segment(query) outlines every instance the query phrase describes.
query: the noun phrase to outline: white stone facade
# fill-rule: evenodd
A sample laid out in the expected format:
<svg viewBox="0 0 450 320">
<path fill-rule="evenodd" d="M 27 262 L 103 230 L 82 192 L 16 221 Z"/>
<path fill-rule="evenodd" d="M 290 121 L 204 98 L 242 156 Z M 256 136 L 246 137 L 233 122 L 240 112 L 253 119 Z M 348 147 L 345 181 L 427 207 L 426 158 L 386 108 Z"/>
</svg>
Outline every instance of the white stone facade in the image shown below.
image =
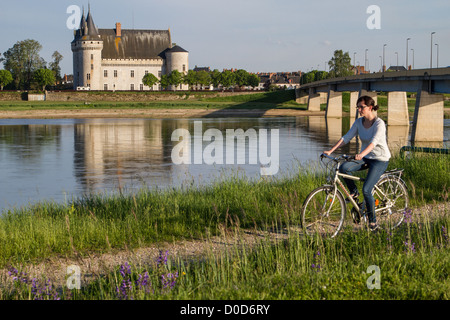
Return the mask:
<svg viewBox="0 0 450 320">
<path fill-rule="evenodd" d="M 116 24 L 116 29 L 97 29 L 93 22 L 90 10 L 86 20 L 82 17 L 79 30 L 75 31 L 75 36 L 72 42 L 74 79 L 74 90 L 78 87 L 101 91 L 139 91 L 162 90 L 159 83 L 151 87 L 143 85 L 142 80 L 147 73 L 151 73 L 160 79 L 163 74 L 170 74 L 174 69 L 186 75 L 189 68 L 187 51 L 178 46 L 172 47 L 170 30 L 122 30 L 120 22 Z M 168 88 L 172 90 L 188 90 L 188 85 L 181 85 L 176 88 Z"/>
</svg>

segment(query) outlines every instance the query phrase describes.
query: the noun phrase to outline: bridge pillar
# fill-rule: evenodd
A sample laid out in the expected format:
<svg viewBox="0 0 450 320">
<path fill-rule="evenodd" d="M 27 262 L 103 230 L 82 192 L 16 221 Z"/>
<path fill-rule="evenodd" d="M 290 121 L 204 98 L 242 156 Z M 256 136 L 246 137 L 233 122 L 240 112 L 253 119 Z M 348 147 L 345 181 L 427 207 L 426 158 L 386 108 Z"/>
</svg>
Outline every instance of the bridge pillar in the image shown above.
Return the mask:
<svg viewBox="0 0 450 320">
<path fill-rule="evenodd" d="M 418 142 L 437 142 L 442 143 L 444 135 L 444 96 L 441 94 L 431 94 L 421 88 L 417 95 L 412 129 L 411 138 L 412 145 Z"/>
<path fill-rule="evenodd" d="M 296 102 L 299 104 L 307 104 L 308 102 L 308 94 L 303 91 L 297 89 L 295 90 L 296 94 Z"/>
<path fill-rule="evenodd" d="M 326 117 L 330 117 L 341 118 L 342 116 L 342 94 L 343 93 L 330 90 L 329 91 L 327 96 L 327 100 Z"/>
<path fill-rule="evenodd" d="M 407 97 L 406 92 L 388 92 L 388 119 L 387 121 L 389 126 L 396 125 L 405 126 L 409 126 L 409 119 Z"/>
<path fill-rule="evenodd" d="M 320 103 L 321 99 L 320 93 L 315 92 L 313 89 L 309 89 L 308 108 L 307 106 L 308 111 L 320 111 Z"/>
</svg>

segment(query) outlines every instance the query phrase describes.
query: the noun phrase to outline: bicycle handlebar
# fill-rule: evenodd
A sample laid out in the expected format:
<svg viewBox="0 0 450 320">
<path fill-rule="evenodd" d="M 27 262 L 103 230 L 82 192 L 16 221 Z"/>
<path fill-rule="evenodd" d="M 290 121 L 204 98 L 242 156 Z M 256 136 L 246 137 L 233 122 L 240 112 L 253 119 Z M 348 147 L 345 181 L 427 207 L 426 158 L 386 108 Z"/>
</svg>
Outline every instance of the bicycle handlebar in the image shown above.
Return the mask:
<svg viewBox="0 0 450 320">
<path fill-rule="evenodd" d="M 345 160 L 346 161 L 355 160 L 355 156 L 350 156 L 343 154 L 345 155 L 340 156 L 335 158 L 325 154 L 326 153 L 322 153 L 320 156 L 321 159 L 325 157 L 332 160 L 337 162 Z"/>
</svg>

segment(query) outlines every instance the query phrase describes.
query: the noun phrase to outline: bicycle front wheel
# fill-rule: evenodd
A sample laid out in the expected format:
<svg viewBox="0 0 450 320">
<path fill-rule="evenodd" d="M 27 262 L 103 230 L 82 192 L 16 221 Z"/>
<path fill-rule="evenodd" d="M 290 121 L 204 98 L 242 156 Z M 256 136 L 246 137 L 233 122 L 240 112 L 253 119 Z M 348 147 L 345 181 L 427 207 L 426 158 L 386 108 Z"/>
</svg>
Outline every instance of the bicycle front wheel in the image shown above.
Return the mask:
<svg viewBox="0 0 450 320">
<path fill-rule="evenodd" d="M 375 201 L 375 206 L 377 223 L 382 227 L 386 229 L 392 229 L 400 225 L 404 218 L 405 211 L 408 207 L 408 201 L 409 203 L 407 188 L 403 181 L 395 177 L 386 177 L 379 181 L 374 188 L 373 193 Z"/>
<path fill-rule="evenodd" d="M 335 189 L 331 186 L 322 186 L 312 191 L 305 200 L 302 210 L 302 226 L 305 234 L 309 236 L 315 234 L 319 234 L 323 236 L 332 238 L 336 236 L 343 224 L 346 208 L 345 202 L 339 191 L 335 193 Z"/>
</svg>

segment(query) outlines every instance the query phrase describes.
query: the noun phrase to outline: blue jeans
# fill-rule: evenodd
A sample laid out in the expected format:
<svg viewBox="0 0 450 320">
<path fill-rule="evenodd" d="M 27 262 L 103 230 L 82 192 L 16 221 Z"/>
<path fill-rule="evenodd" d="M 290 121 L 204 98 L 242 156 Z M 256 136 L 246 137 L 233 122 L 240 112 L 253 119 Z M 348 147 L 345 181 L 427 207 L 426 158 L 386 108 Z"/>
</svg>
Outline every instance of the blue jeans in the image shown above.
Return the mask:
<svg viewBox="0 0 450 320">
<path fill-rule="evenodd" d="M 356 160 L 350 161 L 343 163 L 340 167 L 340 172 L 346 174 L 350 174 L 353 172 L 365 169 L 366 165 L 368 166 L 368 172 L 362 190 L 366 206 L 366 212 L 370 223 L 376 223 L 375 208 L 375 201 L 372 195 L 372 191 L 375 185 L 378 181 L 380 177 L 385 171 L 387 168 L 389 161 L 383 161 L 368 159 L 363 158 L 363 160 Z M 353 180 L 343 178 L 347 185 L 351 194 L 357 193 L 357 188 Z"/>
</svg>

